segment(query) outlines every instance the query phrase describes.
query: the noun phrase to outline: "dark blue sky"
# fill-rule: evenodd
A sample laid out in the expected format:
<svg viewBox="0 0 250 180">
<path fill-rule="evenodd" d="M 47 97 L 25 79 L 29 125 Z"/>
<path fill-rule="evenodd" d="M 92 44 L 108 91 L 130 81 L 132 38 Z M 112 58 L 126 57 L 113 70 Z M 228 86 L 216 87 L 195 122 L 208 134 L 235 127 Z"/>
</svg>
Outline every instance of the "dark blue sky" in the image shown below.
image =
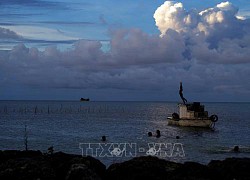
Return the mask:
<svg viewBox="0 0 250 180">
<path fill-rule="evenodd" d="M 67 0 L 8 0 L 0 2 L 0 99 L 58 99 L 77 100 L 81 97 L 88 97 L 94 100 L 146 100 L 179 101 L 178 92 L 179 82 L 183 81 L 185 97 L 191 101 L 250 101 L 250 86 L 249 82 L 250 70 L 250 19 L 250 3 L 246 0 L 233 0 L 229 2 L 223 2 L 216 0 L 183 0 L 176 2 L 168 2 L 157 0 L 120 1 L 106 0 L 99 1 Z"/>
</svg>

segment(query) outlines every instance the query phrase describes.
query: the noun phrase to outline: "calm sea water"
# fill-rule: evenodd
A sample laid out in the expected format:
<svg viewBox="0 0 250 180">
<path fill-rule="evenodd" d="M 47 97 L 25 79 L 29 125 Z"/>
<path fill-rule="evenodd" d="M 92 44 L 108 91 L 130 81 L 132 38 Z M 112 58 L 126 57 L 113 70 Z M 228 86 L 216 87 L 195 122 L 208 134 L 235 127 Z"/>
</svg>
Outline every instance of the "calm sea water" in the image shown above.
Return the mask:
<svg viewBox="0 0 250 180">
<path fill-rule="evenodd" d="M 178 112 L 177 103 L 159 102 L 93 102 L 59 101 L 0 101 L 0 149 L 3 150 L 11 149 L 24 150 L 24 137 L 25 125 L 27 126 L 28 140 L 28 148 L 34 150 L 39 150 L 46 152 L 48 148 L 53 145 L 55 151 L 62 151 L 67 153 L 82 154 L 82 150 L 79 147 L 79 143 L 101 143 L 101 136 L 107 135 L 107 143 L 136 143 L 137 147 L 137 156 L 145 155 L 145 152 L 139 152 L 139 148 L 149 149 L 148 143 L 182 143 L 185 157 L 166 157 L 165 159 L 179 162 L 194 161 L 206 164 L 213 159 L 224 159 L 228 157 L 250 157 L 250 103 L 203 103 L 209 114 L 217 114 L 219 118 L 214 130 L 199 128 L 176 127 L 167 125 L 167 117 L 174 112 Z M 98 157 L 104 164 L 109 165 L 115 162 L 121 162 L 133 157 Z M 161 132 L 161 138 L 149 137 L 146 135 L 150 131 L 154 133 L 158 128 Z M 230 151 L 235 145 L 239 145 L 241 153 L 235 153 Z M 176 139 L 177 135 L 181 139 Z"/>
</svg>

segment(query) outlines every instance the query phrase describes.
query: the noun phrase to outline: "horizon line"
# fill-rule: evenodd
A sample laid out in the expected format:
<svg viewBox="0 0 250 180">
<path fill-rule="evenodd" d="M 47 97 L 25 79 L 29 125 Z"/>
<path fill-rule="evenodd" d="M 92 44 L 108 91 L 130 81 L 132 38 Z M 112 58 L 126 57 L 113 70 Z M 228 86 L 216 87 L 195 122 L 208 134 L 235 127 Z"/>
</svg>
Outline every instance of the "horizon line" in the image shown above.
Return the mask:
<svg viewBox="0 0 250 180">
<path fill-rule="evenodd" d="M 73 99 L 65 99 L 67 100 L 59 99 L 27 99 L 22 99 L 12 100 L 4 99 L 0 99 L 0 103 L 2 101 L 57 101 L 74 102 L 81 102 L 85 103 L 94 102 L 159 102 L 176 103 L 182 103 L 181 101 L 165 100 L 96 100 L 84 101 L 84 102 L 79 100 Z M 208 103 L 250 103 L 250 101 L 190 101 L 187 104 L 195 102 Z"/>
</svg>

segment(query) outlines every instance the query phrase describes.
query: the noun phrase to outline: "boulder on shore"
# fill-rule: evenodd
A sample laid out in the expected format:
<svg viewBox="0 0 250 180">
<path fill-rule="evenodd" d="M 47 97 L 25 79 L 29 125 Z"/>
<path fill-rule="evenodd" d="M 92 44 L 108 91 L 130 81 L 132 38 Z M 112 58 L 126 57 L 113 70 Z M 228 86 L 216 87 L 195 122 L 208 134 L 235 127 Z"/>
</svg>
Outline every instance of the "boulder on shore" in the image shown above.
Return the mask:
<svg viewBox="0 0 250 180">
<path fill-rule="evenodd" d="M 117 180 L 154 179 L 162 179 L 175 180 L 179 179 L 192 180 L 206 180 L 229 179 L 245 180 L 249 179 L 250 175 L 249 166 L 250 168 L 250 158 L 229 158 L 221 161 L 215 160 L 211 161 L 208 165 L 204 165 L 193 162 L 185 162 L 184 164 L 168 161 L 151 156 L 147 156 L 137 157 L 125 162 L 113 164 L 106 169 L 105 165 L 98 160 L 90 156 L 84 157 L 77 155 L 67 154 L 60 152 L 49 154 L 44 154 L 39 151 L 0 151 L 0 179 L 3 180 L 13 179 L 18 180 L 64 180 Z"/>
<path fill-rule="evenodd" d="M 88 156 L 84 157 L 77 155 L 67 154 L 60 152 L 52 154 L 43 154 L 39 151 L 0 151 L 0 179 L 3 180 L 7 179 L 24 180 L 32 180 L 36 179 L 45 180 L 49 179 L 52 180 L 72 179 L 76 179 L 98 180 L 103 179 L 106 169 L 105 165 L 98 160 Z"/>
<path fill-rule="evenodd" d="M 121 163 L 111 165 L 107 170 L 106 175 L 106 179 L 113 180 L 123 180 L 130 179 L 128 180 L 143 179 L 156 179 L 179 180 L 211 180 L 226 179 L 231 180 L 235 179 L 240 180 L 250 180 L 250 158 L 229 158 L 225 160 L 219 161 L 211 161 L 208 165 L 204 165 L 194 162 L 186 162 L 183 164 L 168 161 L 164 160 L 154 157 L 146 156 L 148 157 L 140 157 Z"/>
</svg>

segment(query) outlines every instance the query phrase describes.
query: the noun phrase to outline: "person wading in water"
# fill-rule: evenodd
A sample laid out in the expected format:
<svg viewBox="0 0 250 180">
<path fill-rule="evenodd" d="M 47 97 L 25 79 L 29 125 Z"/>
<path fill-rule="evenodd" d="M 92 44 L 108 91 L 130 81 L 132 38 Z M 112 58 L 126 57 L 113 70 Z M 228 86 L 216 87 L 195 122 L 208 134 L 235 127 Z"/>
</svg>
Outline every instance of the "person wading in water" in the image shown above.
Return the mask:
<svg viewBox="0 0 250 180">
<path fill-rule="evenodd" d="M 187 100 L 183 97 L 183 91 L 182 82 L 180 82 L 180 87 L 179 94 L 184 104 L 186 104 Z"/>
</svg>

